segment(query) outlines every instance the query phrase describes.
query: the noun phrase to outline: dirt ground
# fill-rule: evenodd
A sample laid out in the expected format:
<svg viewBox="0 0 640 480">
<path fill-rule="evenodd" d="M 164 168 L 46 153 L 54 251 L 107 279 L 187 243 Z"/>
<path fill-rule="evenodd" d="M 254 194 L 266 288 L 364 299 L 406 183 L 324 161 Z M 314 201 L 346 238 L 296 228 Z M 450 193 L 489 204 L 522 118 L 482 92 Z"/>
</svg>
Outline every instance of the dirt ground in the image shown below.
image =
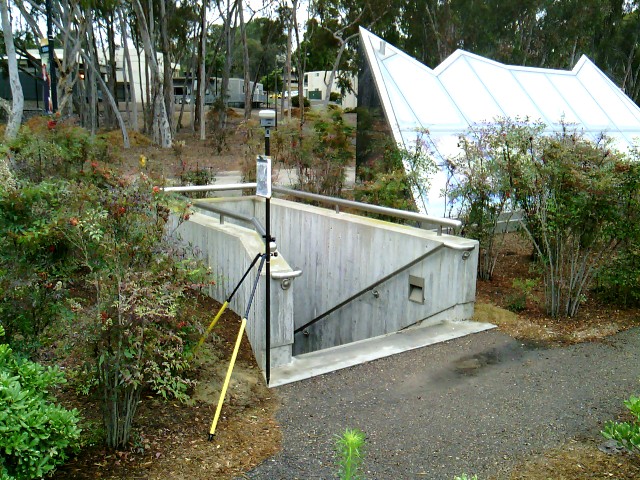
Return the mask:
<svg viewBox="0 0 640 480">
<path fill-rule="evenodd" d="M 279 403 L 278 390 L 268 390 L 254 360 L 249 343 L 244 339 L 228 395 L 214 439 L 210 442 L 207 438 L 240 320 L 233 312 L 226 312 L 200 356 L 196 368 L 198 383 L 191 403 L 165 402 L 153 396 L 144 395 L 130 448 L 124 451 L 106 451 L 100 444 L 100 416 L 91 397 L 83 397 L 78 406 L 86 420 L 83 428 L 94 433 L 95 441 L 55 473 L 53 479 L 224 479 L 237 478 L 277 452 L 281 444 L 281 434 L 275 417 Z M 559 347 L 572 343 L 598 340 L 622 330 L 638 325 L 640 310 L 621 310 L 601 305 L 591 297 L 582 308 L 578 319 L 557 321 L 546 317 L 543 311 L 541 286 L 536 287 L 523 312 L 516 315 L 504 309 L 514 291 L 512 284 L 515 278 L 538 278 L 530 271 L 531 249 L 527 242 L 517 234 L 509 234 L 502 246 L 494 279 L 490 282 L 478 282 L 476 316 L 478 320 L 493 322 L 504 332 L 523 341 Z M 119 167 L 132 173 L 140 170 L 140 155 L 148 159 L 144 168 L 154 178 L 178 177 L 184 169 L 209 168 L 213 171 L 240 170 L 242 162 L 242 123 L 239 114 L 234 116 L 236 147 L 218 153 L 213 140 L 201 142 L 191 133 L 178 134 L 178 146 L 164 151 L 151 146 L 143 136 L 132 135 L 133 148 L 125 152 L 118 149 L 116 134 L 103 134 L 113 145 Z M 601 439 L 572 440 L 564 449 L 546 452 L 538 457 L 524 460 L 512 473 L 511 479 L 569 479 L 640 478 L 640 463 L 628 455 L 606 455 L 597 449 Z M 205 326 L 219 305 L 211 300 L 203 299 L 200 311 L 195 312 Z"/>
</svg>

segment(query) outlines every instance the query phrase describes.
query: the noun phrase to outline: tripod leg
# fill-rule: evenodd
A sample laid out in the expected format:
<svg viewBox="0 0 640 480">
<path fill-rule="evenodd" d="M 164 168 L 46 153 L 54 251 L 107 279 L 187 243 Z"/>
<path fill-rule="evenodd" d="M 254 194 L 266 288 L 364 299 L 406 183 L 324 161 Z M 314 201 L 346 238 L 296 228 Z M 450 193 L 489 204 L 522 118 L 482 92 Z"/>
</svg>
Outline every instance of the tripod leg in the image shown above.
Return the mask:
<svg viewBox="0 0 640 480">
<path fill-rule="evenodd" d="M 213 439 L 223 404 L 230 379 L 240 346 L 244 330 L 247 322 L 246 318 L 243 318 L 237 338 L 224 383 L 220 395 L 214 418 L 210 430 L 208 438 L 210 442 Z"/>
<path fill-rule="evenodd" d="M 232 292 L 222 306 L 212 321 L 203 335 L 202 335 L 194 349 L 194 353 L 197 352 L 204 342 L 217 323 L 222 314 L 226 309 L 229 303 L 258 260 L 263 255 L 258 253 Z"/>
<path fill-rule="evenodd" d="M 197 352 L 204 342 L 217 323 L 222 314 L 226 309 L 228 305 L 228 301 L 225 301 L 222 305 L 218 312 L 203 335 L 202 335 L 193 351 Z"/>
</svg>

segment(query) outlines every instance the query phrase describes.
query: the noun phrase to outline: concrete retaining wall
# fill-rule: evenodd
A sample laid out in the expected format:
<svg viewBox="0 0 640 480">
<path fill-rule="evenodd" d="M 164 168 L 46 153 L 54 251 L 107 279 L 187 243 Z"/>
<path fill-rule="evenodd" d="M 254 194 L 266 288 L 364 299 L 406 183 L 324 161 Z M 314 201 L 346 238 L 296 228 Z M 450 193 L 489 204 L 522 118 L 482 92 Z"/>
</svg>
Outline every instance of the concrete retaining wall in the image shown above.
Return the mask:
<svg viewBox="0 0 640 480">
<path fill-rule="evenodd" d="M 279 346 L 291 340 L 293 331 L 360 292 L 364 293 L 295 336 L 292 348 L 293 355 L 309 352 L 389 333 L 415 325 L 470 318 L 473 313 L 478 252 L 477 242 L 447 235 L 439 236 L 432 232 L 273 198 L 271 204 L 272 235 L 276 237 L 282 268 L 299 268 L 303 270 L 302 276 L 294 280 L 290 290 L 283 291 L 275 281 L 274 294 L 283 295 L 281 306 L 291 310 L 280 317 L 283 322 L 292 322 L 287 326 L 274 327 L 282 330 Z M 215 213 L 205 213 L 213 217 L 204 222 L 199 214 L 183 225 L 183 231 L 191 230 L 190 223 L 197 223 L 199 232 L 207 225 L 218 233 L 207 235 L 209 261 L 227 276 L 241 275 L 262 242 L 252 230 L 234 224 L 241 223 L 227 217 L 221 226 Z M 220 207 L 255 217 L 264 224 L 264 200 L 252 196 L 207 200 Z M 253 239 L 253 250 L 218 248 L 216 242 L 229 243 L 230 239 L 218 240 L 219 236 L 234 236 L 233 244 L 241 245 L 245 236 Z M 256 342 L 260 342 L 259 323 L 254 321 L 253 329 Z M 222 301 L 226 290 L 213 291 L 214 297 Z M 428 253 L 425 257 L 406 270 L 401 268 Z M 260 353 L 263 343 L 256 343 L 253 350 Z M 230 259 L 228 255 L 240 255 L 242 262 Z M 200 240 L 193 239 L 198 246 L 206 234 L 198 233 Z M 387 276 L 391 277 L 376 286 L 371 285 Z"/>
<path fill-rule="evenodd" d="M 254 231 L 231 224 L 220 224 L 218 220 L 195 212 L 188 221 L 182 223 L 175 231 L 182 241 L 195 247 L 196 251 L 211 267 L 215 276 L 216 284 L 210 288 L 209 295 L 221 303 L 226 300 L 257 254 L 264 252 L 264 242 Z M 279 282 L 271 281 L 271 366 L 275 367 L 290 363 L 293 340 L 293 291 L 279 288 Z M 252 346 L 257 362 L 263 370 L 265 366 L 265 273 L 263 268 L 252 306 L 247 319 L 247 335 Z M 244 315 L 258 270 L 259 261 L 235 295 L 228 307 L 241 316 Z M 271 272 L 291 271 L 290 267 L 280 255 L 271 259 Z M 216 312 L 211 312 L 212 319 Z"/>
</svg>

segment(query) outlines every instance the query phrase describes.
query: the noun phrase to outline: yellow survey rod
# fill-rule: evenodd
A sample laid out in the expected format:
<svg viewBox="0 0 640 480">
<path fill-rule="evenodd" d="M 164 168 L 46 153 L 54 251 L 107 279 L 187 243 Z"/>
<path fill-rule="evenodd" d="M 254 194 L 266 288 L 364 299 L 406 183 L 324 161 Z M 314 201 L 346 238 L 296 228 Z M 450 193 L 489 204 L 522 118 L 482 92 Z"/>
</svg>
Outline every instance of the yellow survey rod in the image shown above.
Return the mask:
<svg viewBox="0 0 640 480">
<path fill-rule="evenodd" d="M 240 346 L 247 320 L 243 317 L 241 324 L 227 373 L 220 395 L 217 407 L 208 438 L 210 442 L 214 435 L 221 411 L 230 379 L 236 359 Z"/>
<path fill-rule="evenodd" d="M 215 326 L 223 312 L 224 312 L 234 296 L 259 259 L 262 258 L 264 263 L 265 256 L 260 253 L 256 255 L 238 283 L 223 304 L 221 308 L 211 323 L 206 331 L 200 339 L 194 349 L 195 354 L 202 345 L 209 334 Z M 261 261 L 259 272 L 261 271 L 262 265 Z M 254 293 L 255 291 L 255 285 L 254 287 Z M 248 312 L 245 316 L 248 316 Z M 251 303 L 250 299 L 249 306 Z"/>
<path fill-rule="evenodd" d="M 196 346 L 193 352 L 197 352 L 200 347 L 201 347 L 205 340 L 208 336 L 217 323 L 222 314 L 226 309 L 228 305 L 228 301 L 225 301 L 205 332 L 201 337 Z"/>
</svg>

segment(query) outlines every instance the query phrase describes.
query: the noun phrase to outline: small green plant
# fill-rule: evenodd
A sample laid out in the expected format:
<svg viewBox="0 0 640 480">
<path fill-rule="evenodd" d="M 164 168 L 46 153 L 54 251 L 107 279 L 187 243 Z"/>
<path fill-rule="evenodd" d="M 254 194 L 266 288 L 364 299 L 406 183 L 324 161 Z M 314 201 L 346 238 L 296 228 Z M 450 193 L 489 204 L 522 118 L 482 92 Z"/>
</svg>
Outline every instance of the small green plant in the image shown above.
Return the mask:
<svg viewBox="0 0 640 480">
<path fill-rule="evenodd" d="M 623 402 L 635 420 L 628 422 L 620 422 L 610 421 L 605 424 L 605 428 L 601 433 L 605 438 L 615 440 L 619 446 L 633 453 L 640 454 L 640 397 L 630 396 L 631 397 Z"/>
<path fill-rule="evenodd" d="M 536 279 L 523 279 L 517 278 L 513 280 L 512 287 L 514 290 L 507 298 L 507 303 L 506 308 L 511 311 L 517 313 L 526 310 L 526 306 L 527 300 L 531 298 L 533 290 L 537 284 Z"/>
<path fill-rule="evenodd" d="M 477 475 L 469 476 L 465 473 L 464 473 L 460 476 L 458 476 L 454 477 L 454 480 L 478 480 L 478 479 Z"/>
<path fill-rule="evenodd" d="M 199 186 L 212 184 L 215 180 L 216 175 L 211 168 L 201 167 L 196 164 L 196 168 L 192 170 L 186 170 L 181 173 L 180 176 L 181 185 L 186 186 L 194 185 L 195 186 Z M 195 198 L 202 198 L 206 196 L 205 192 L 194 192 L 190 194 Z"/>
<path fill-rule="evenodd" d="M 40 364 L 18 358 L 7 344 L 0 344 L 0 433 L 0 479 L 5 480 L 29 480 L 44 477 L 66 461 L 69 452 L 78 449 L 81 430 L 78 426 L 79 416 L 77 410 L 67 410 L 55 404 L 51 391 L 55 386 L 65 381 L 62 372 L 53 367 L 46 368 Z M 0 324 L 0 337 L 4 335 L 4 329 Z"/>
<path fill-rule="evenodd" d="M 300 107 L 300 103 L 298 95 L 291 97 L 291 103 L 293 107 L 298 108 Z M 305 109 L 310 107 L 310 102 L 307 97 L 303 97 L 303 101 Z"/>
<path fill-rule="evenodd" d="M 364 455 L 363 449 L 365 442 L 365 434 L 357 429 L 351 429 L 347 428 L 341 435 L 337 436 L 336 447 L 338 458 L 339 475 L 341 480 L 353 480 L 362 479 L 361 468 Z"/>
</svg>

